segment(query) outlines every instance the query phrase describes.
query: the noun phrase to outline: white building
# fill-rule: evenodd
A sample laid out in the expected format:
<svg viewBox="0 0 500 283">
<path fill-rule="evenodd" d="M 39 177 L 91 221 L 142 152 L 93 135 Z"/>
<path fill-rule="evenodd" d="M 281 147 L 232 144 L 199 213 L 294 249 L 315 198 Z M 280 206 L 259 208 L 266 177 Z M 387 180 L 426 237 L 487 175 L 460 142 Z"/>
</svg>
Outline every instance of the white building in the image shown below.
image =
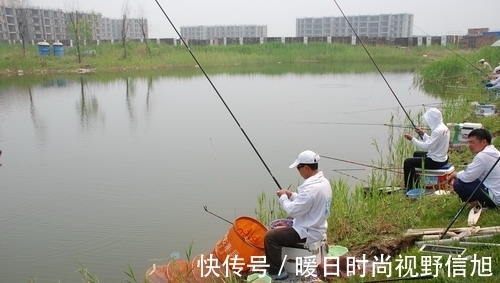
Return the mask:
<svg viewBox="0 0 500 283">
<path fill-rule="evenodd" d="M 180 32 L 183 38 L 187 39 L 191 39 L 206 40 L 220 38 L 254 38 L 267 37 L 267 26 L 247 25 L 229 25 L 227 26 L 186 26 L 180 28 Z"/>
<path fill-rule="evenodd" d="M 384 14 L 380 15 L 372 15 L 350 16 L 346 18 L 360 37 L 379 37 L 392 38 L 409 37 L 413 36 L 413 14 Z M 341 37 L 351 36 L 354 35 L 351 27 L 344 17 L 324 17 L 322 18 L 300 18 L 296 20 L 296 37 L 303 37 L 326 36 Z"/>
</svg>

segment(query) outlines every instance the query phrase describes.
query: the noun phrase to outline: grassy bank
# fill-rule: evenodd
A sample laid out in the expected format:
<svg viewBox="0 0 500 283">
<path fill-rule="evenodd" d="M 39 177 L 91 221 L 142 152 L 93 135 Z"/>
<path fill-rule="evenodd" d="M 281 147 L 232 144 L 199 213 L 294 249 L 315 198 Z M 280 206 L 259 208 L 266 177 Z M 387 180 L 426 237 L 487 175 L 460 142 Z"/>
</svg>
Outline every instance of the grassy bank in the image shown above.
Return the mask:
<svg viewBox="0 0 500 283">
<path fill-rule="evenodd" d="M 78 64 L 76 47 L 65 47 L 64 56 L 59 57 L 51 56 L 39 56 L 37 46 L 28 45 L 24 51 L 21 44 L 0 44 L 0 75 L 16 75 L 20 69 L 26 74 L 67 73 L 75 72 L 79 69 L 90 69 L 100 73 L 107 72 L 149 70 L 161 70 L 191 68 L 195 67 L 195 62 L 184 46 L 176 46 L 149 44 L 150 53 L 145 44 L 131 42 L 127 44 L 127 58 L 123 58 L 123 49 L 121 45 L 108 43 L 92 46 L 86 46 L 82 48 L 82 62 Z M 272 64 L 326 64 L 325 69 L 330 72 L 350 72 L 354 69 L 360 72 L 375 71 L 374 66 L 363 48 L 359 46 L 320 43 L 298 44 L 267 43 L 256 45 L 204 46 L 194 46 L 190 48 L 202 66 L 211 70 L 220 71 L 220 67 L 231 68 L 244 66 L 246 70 L 254 66 L 266 66 Z M 447 49 L 438 46 L 409 48 L 402 48 L 374 46 L 368 46 L 369 52 L 383 71 L 400 71 L 415 70 L 428 63 L 449 53 Z M 356 64 L 356 68 L 351 67 Z"/>
</svg>

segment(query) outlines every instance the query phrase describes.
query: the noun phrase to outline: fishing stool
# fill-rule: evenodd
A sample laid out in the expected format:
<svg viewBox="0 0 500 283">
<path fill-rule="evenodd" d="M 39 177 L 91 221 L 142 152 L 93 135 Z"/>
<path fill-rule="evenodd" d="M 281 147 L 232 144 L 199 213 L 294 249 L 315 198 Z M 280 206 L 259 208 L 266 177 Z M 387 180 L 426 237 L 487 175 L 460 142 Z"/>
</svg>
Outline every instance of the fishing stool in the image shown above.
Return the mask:
<svg viewBox="0 0 500 283">
<path fill-rule="evenodd" d="M 418 184 L 422 184 L 426 189 L 445 190 L 451 190 L 451 187 L 448 182 L 449 177 L 455 170 L 454 166 L 450 163 L 448 163 L 442 167 L 438 169 L 429 169 L 415 168 L 415 178 Z"/>
<path fill-rule="evenodd" d="M 315 271 L 316 266 L 320 264 L 327 255 L 327 251 L 328 247 L 326 233 L 322 240 L 316 242 L 310 243 L 299 243 L 292 246 L 287 246 L 282 248 L 282 261 L 285 260 L 284 267 L 285 271 L 291 274 L 299 275 L 304 274 L 309 270 L 314 267 Z M 312 257 L 315 257 L 315 262 L 312 262 Z"/>
</svg>

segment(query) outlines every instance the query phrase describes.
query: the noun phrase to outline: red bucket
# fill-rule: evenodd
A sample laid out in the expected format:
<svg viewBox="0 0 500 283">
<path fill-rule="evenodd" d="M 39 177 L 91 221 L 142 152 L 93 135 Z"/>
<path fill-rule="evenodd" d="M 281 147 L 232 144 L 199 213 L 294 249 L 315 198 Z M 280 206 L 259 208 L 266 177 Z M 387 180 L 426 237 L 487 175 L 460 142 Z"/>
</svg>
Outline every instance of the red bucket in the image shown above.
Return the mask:
<svg viewBox="0 0 500 283">
<path fill-rule="evenodd" d="M 215 254 L 221 263 L 225 262 L 228 257 L 233 258 L 237 257 L 241 268 L 244 273 L 250 269 L 248 266 L 251 262 L 251 256 L 260 256 L 264 255 L 264 239 L 265 235 L 268 230 L 266 226 L 265 226 L 257 220 L 249 217 L 239 217 L 233 224 L 233 225 L 222 239 L 217 242 L 214 250 Z"/>
</svg>

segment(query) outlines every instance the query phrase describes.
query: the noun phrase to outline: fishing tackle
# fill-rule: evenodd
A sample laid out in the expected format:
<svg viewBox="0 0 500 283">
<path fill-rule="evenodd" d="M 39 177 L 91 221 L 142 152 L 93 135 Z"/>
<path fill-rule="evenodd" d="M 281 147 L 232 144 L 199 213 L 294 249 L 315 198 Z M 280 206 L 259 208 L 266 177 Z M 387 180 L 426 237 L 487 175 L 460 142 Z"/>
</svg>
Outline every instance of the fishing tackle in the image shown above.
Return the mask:
<svg viewBox="0 0 500 283">
<path fill-rule="evenodd" d="M 342 175 L 353 178 L 354 179 L 358 180 L 364 183 L 367 183 L 367 181 L 363 179 L 361 179 L 355 176 L 342 172 L 341 171 L 341 170 L 332 169 L 332 171 L 336 172 Z"/>
<path fill-rule="evenodd" d="M 383 108 L 373 109 L 356 111 L 346 112 L 342 112 L 345 114 L 349 114 L 365 112 L 370 112 L 377 111 L 394 109 L 396 107 L 387 107 Z M 444 104 L 444 102 L 438 102 L 434 103 L 421 104 L 409 105 L 404 106 L 407 108 L 416 107 L 435 106 Z"/>
<path fill-rule="evenodd" d="M 417 127 L 414 123 L 397 96 L 390 85 L 380 69 L 371 55 L 360 38 L 356 31 L 348 19 L 339 5 L 336 0 L 333 0 L 336 5 L 340 11 L 346 21 L 352 30 L 355 35 L 358 42 L 360 42 L 360 43 L 372 62 L 390 90 L 400 106 L 405 114 L 415 130 Z M 423 135 L 419 134 L 420 138 L 423 139 Z"/>
<path fill-rule="evenodd" d="M 264 166 L 268 172 L 279 189 L 281 189 L 280 185 L 261 156 L 244 130 L 236 118 L 223 98 L 202 66 L 193 53 L 190 48 L 181 35 L 173 23 L 170 19 L 161 5 L 157 0 L 155 1 L 170 24 L 186 48 L 197 65 L 204 75 L 218 96 L 221 101 L 224 105 L 239 128 Z"/>
<path fill-rule="evenodd" d="M 374 126 L 385 126 L 397 128 L 413 128 L 410 126 L 393 124 L 381 123 L 368 123 L 348 122 L 309 122 L 307 123 L 314 124 L 320 124 L 339 125 L 355 125 Z"/>
<path fill-rule="evenodd" d="M 384 170 L 396 173 L 398 173 L 402 174 L 403 172 L 390 169 L 376 166 L 351 161 L 337 158 L 321 155 L 320 156 L 327 159 L 328 159 L 340 161 L 349 163 L 358 165 L 365 166 L 381 170 Z"/>
<path fill-rule="evenodd" d="M 219 218 L 220 219 L 225 221 L 232 225 L 233 225 L 233 222 L 230 221 L 212 212 L 208 210 L 207 206 L 205 206 L 207 205 L 203 206 L 204 210 L 210 214 L 211 214 Z"/>
</svg>

